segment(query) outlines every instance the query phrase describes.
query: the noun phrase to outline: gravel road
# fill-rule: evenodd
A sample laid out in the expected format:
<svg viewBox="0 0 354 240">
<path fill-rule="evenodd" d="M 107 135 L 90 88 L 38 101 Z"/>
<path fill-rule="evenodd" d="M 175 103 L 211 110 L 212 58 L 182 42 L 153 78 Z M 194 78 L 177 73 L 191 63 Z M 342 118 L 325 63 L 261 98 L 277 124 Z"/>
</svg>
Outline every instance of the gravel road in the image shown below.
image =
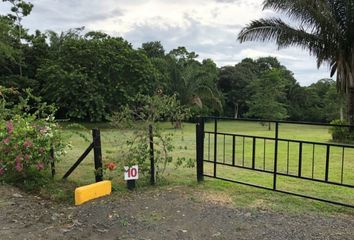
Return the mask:
<svg viewBox="0 0 354 240">
<path fill-rule="evenodd" d="M 181 239 L 267 239 L 275 240 L 286 239 L 342 239 L 354 239 L 354 217 L 349 215 L 327 216 L 312 213 L 306 214 L 289 214 L 273 212 L 257 209 L 245 209 L 237 208 L 227 196 L 217 196 L 193 191 L 187 187 L 179 187 L 148 190 L 121 195 L 117 192 L 110 196 L 93 201 L 77 207 L 66 204 L 59 204 L 24 193 L 17 189 L 12 187 L 0 185 L 0 239 L 31 239 L 35 240 L 44 239 Z"/>
</svg>

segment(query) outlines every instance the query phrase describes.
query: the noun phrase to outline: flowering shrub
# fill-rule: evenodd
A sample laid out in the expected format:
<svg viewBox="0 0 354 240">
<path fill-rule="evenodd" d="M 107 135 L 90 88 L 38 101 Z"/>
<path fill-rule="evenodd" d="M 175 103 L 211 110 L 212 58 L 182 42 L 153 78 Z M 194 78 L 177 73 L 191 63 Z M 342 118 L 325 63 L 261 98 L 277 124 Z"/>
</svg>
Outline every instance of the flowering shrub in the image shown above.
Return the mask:
<svg viewBox="0 0 354 240">
<path fill-rule="evenodd" d="M 33 116 L 23 117 L 16 115 L 13 119 L 0 122 L 0 177 L 7 177 L 16 175 L 25 177 L 33 170 L 41 171 L 46 169 L 50 164 L 50 150 L 52 146 L 56 150 L 57 154 L 61 154 L 64 148 L 57 125 L 49 120 L 36 120 Z"/>
<path fill-rule="evenodd" d="M 26 97 L 19 97 L 19 101 L 15 104 L 9 103 L 3 93 L 4 88 L 0 88 L 0 113 L 8 113 L 0 115 L 0 180 L 4 180 L 7 182 L 21 183 L 35 179 L 38 175 L 49 167 L 51 162 L 50 151 L 53 146 L 56 156 L 55 160 L 64 153 L 65 146 L 60 133 L 58 125 L 54 121 L 53 112 L 54 108 L 43 103 L 37 98 L 31 95 L 30 91 L 25 92 Z M 33 101 L 36 105 L 29 106 L 29 101 Z"/>
</svg>

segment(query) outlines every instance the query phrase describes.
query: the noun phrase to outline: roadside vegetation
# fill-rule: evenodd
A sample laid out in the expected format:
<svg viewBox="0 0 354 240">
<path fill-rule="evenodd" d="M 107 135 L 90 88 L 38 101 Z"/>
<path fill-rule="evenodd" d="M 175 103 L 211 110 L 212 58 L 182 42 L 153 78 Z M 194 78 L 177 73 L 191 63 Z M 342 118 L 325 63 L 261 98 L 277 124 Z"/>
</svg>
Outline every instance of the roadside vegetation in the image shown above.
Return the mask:
<svg viewBox="0 0 354 240">
<path fill-rule="evenodd" d="M 195 165 L 195 118 L 206 115 L 256 119 L 346 123 L 353 122 L 353 75 L 344 63 L 354 60 L 335 49 L 321 51 L 315 47 L 334 43 L 311 42 L 308 38 L 298 38 L 300 29 L 294 32 L 295 38 L 289 32 L 291 28 L 274 19 L 253 22 L 240 33 L 239 38 L 242 42 L 254 40 L 277 40 L 278 46 L 299 45 L 304 42 L 321 62 L 331 63 L 333 73 L 337 71 L 337 81 L 330 79 L 321 79 L 309 86 L 300 86 L 293 73 L 272 56 L 255 59 L 246 58 L 233 66 L 218 67 L 212 59 L 199 59 L 198 54 L 180 46 L 167 51 L 159 41 L 143 43 L 140 48 L 135 48 L 125 39 L 94 31 L 88 32 L 83 26 L 60 33 L 52 31 L 43 32 L 26 29 L 21 20 L 30 14 L 34 5 L 22 0 L 3 0 L 2 4 L 10 4 L 9 13 L 0 17 L 0 183 L 10 183 L 57 201 L 72 201 L 74 187 L 94 182 L 94 171 L 92 154 L 88 157 L 65 182 L 60 179 L 88 146 L 92 128 L 101 128 L 105 179 L 112 179 L 114 190 L 120 194 L 126 191 L 122 168 L 126 165 L 139 164 L 143 173 L 148 172 L 149 148 L 148 129 L 151 125 L 155 135 L 158 187 L 180 185 L 217 193 L 227 192 L 237 206 L 241 207 L 295 211 L 342 212 L 351 213 L 350 210 L 312 201 L 213 180 L 197 185 Z M 346 129 L 280 124 L 280 137 L 321 142 L 333 141 L 350 143 L 354 141 L 353 129 Z M 279 177 L 279 184 L 281 188 L 315 195 L 354 204 L 354 191 Z M 317 18 L 312 22 L 306 7 L 295 1 L 265 1 L 266 7 L 287 12 L 292 16 L 296 16 L 310 27 L 315 24 L 314 31 L 324 29 L 322 24 L 328 25 L 331 18 L 317 24 Z M 255 123 L 222 121 L 219 126 L 221 131 L 250 135 L 273 136 L 274 126 Z M 218 167 L 224 176 L 267 186 L 271 184 L 271 176 L 256 174 L 243 170 Z M 298 154 L 295 146 L 290 146 L 289 165 L 285 165 L 287 145 L 279 144 L 279 171 L 296 171 Z M 274 142 L 257 142 L 257 149 L 267 148 L 267 153 L 257 152 L 256 161 L 272 171 Z M 354 168 L 354 151 L 347 151 L 345 161 L 347 170 L 344 174 L 345 183 L 354 184 L 354 176 L 350 170 Z M 317 148 L 316 153 L 318 164 L 314 174 L 319 178 L 323 177 L 325 148 Z M 312 151 L 304 149 L 304 175 L 312 174 L 310 167 Z M 236 154 L 237 161 L 249 163 L 251 151 L 247 146 L 244 155 Z M 148 177 L 142 173 L 137 185 L 138 189 L 148 187 Z M 53 154 L 56 162 L 56 174 L 53 180 L 50 175 Z M 351 27 L 344 26 L 333 33 L 340 34 L 348 29 L 348 36 L 353 36 Z M 342 176 L 339 170 L 331 171 L 330 178 L 339 180 Z M 217 144 L 224 144 L 226 150 L 232 149 L 230 138 Z M 217 155 L 226 161 L 230 161 L 230 150 L 225 155 Z M 337 7 L 319 9 L 333 14 Z M 339 160 L 341 153 L 335 149 L 332 155 Z M 340 160 L 330 166 L 335 169 L 340 169 Z M 206 163 L 204 171 L 211 173 L 213 168 Z M 205 156 L 211 159 L 210 149 L 205 149 Z M 335 44 L 341 47 L 351 39 L 344 38 L 345 42 Z M 212 123 L 206 123 L 206 129 L 212 130 Z M 327 36 L 329 32 L 319 32 L 319 36 Z M 237 149 L 243 147 L 238 141 Z M 332 30 L 337 28 L 330 24 Z"/>
</svg>

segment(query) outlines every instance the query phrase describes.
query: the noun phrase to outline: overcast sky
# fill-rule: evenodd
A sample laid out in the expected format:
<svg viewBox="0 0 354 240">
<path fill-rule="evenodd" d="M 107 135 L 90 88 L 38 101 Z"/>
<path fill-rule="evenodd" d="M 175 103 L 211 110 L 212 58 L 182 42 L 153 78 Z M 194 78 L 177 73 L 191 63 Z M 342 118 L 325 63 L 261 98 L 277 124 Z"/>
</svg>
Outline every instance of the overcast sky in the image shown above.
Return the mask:
<svg viewBox="0 0 354 240">
<path fill-rule="evenodd" d="M 297 48 L 291 48 L 278 51 L 275 44 L 256 42 L 241 44 L 236 41 L 239 30 L 253 19 L 272 15 L 271 11 L 262 11 L 262 0 L 138 0 L 32 0 L 34 8 L 30 16 L 26 17 L 23 22 L 24 26 L 32 31 L 36 29 L 44 30 L 64 31 L 70 28 L 85 26 L 86 30 L 102 31 L 117 36 L 122 36 L 136 47 L 140 47 L 142 42 L 153 41 L 161 41 L 167 51 L 180 46 L 186 46 L 188 50 L 196 52 L 202 58 L 212 58 L 220 66 L 236 64 L 246 57 L 256 58 L 263 56 L 276 56 L 284 66 L 295 73 L 295 78 L 303 85 L 308 85 L 320 79 L 329 77 L 329 72 L 326 66 L 317 71 L 315 58 L 309 56 L 307 52 Z M 0 2 L 0 14 L 9 13 L 9 4 Z"/>
</svg>

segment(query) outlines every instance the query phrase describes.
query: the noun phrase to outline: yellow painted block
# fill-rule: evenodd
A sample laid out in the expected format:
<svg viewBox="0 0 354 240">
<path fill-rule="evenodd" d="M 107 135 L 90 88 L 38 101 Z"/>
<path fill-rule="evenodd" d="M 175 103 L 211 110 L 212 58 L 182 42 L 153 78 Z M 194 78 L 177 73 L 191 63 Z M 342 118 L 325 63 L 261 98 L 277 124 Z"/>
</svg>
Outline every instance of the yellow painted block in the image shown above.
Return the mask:
<svg viewBox="0 0 354 240">
<path fill-rule="evenodd" d="M 75 205 L 79 205 L 90 200 L 101 197 L 106 195 L 110 195 L 112 188 L 112 186 L 111 181 L 102 181 L 97 183 L 96 183 L 76 188 L 75 191 Z"/>
</svg>

